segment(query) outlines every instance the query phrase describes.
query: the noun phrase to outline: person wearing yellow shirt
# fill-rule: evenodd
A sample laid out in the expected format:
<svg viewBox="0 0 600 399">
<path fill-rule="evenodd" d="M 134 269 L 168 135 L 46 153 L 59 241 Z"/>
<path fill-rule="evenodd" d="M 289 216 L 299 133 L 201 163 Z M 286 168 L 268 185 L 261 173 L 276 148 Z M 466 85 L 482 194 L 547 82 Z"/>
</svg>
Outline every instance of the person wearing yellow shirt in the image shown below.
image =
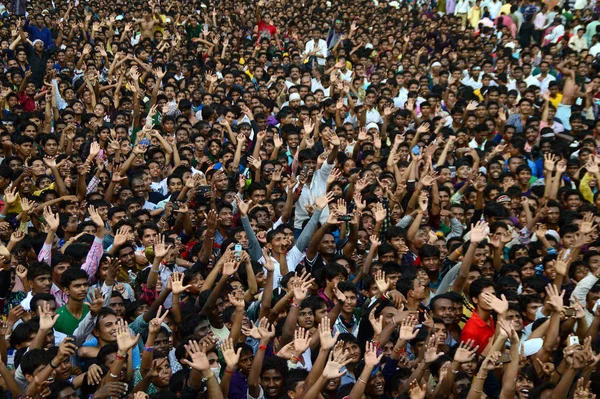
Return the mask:
<svg viewBox="0 0 600 399">
<path fill-rule="evenodd" d="M 476 1 L 475 5 L 471 7 L 468 13 L 468 20 L 471 27 L 476 29 L 478 25 L 478 23 L 481 19 L 482 11 L 480 5 L 480 0 L 476 0 Z"/>
<path fill-rule="evenodd" d="M 548 89 L 550 93 L 550 103 L 557 109 L 562 100 L 563 96 L 559 91 L 559 87 L 558 82 L 554 81 L 553 81 L 548 84 Z"/>
</svg>

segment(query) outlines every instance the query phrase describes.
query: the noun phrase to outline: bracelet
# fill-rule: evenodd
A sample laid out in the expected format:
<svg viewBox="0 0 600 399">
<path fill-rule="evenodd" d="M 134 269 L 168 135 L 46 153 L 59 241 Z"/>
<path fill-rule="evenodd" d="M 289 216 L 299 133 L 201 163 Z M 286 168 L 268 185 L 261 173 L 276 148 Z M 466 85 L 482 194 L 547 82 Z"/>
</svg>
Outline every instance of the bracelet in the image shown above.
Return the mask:
<svg viewBox="0 0 600 399">
<path fill-rule="evenodd" d="M 476 377 L 476 379 L 483 380 L 485 380 L 487 377 L 487 375 L 486 375 L 482 377 L 481 378 L 478 374 Z"/>
<path fill-rule="evenodd" d="M 1 214 L 0 214 L 0 218 L 3 219 L 4 219 L 8 216 Z"/>
<path fill-rule="evenodd" d="M 291 306 L 295 307 L 299 309 L 300 308 L 300 304 L 296 303 L 298 302 L 293 301 L 291 304 Z"/>
<path fill-rule="evenodd" d="M 367 385 L 367 382 L 365 381 L 359 377 L 358 377 L 357 381 L 360 382 L 365 383 L 363 384 Z"/>
<path fill-rule="evenodd" d="M 293 356 L 292 355 L 291 360 L 295 360 L 297 362 L 301 362 L 301 359 L 299 357 Z"/>
<path fill-rule="evenodd" d="M 118 375 L 116 375 L 111 372 L 110 375 L 110 377 L 114 378 L 118 378 Z"/>
<path fill-rule="evenodd" d="M 151 268 L 150 271 L 151 272 L 157 274 L 159 274 L 159 271 L 157 270 L 155 270 Z"/>
<path fill-rule="evenodd" d="M 203 377 L 202 380 L 204 382 L 206 382 L 215 376 L 214 372 L 210 371 L 212 372 L 206 377 Z"/>
<path fill-rule="evenodd" d="M 151 353 L 152 351 L 153 353 L 154 348 L 153 347 L 145 346 L 144 350 Z"/>
<path fill-rule="evenodd" d="M 52 369 L 57 369 L 58 366 L 54 366 L 52 363 L 52 361 L 50 361 L 49 364 Z"/>
<path fill-rule="evenodd" d="M 227 368 L 225 368 L 225 372 L 230 374 L 234 374 L 235 370 L 231 371 Z"/>
<path fill-rule="evenodd" d="M 262 350 L 266 350 L 267 348 L 267 346 L 263 345 L 259 345 L 259 348 L 257 349 Z"/>
<path fill-rule="evenodd" d="M 127 354 L 124 356 L 120 356 L 117 351 L 116 358 L 116 359 L 121 360 L 127 360 L 128 356 Z"/>
<path fill-rule="evenodd" d="M 472 386 L 473 391 L 477 393 L 481 393 L 480 394 L 484 392 L 482 390 L 478 390 L 473 387 Z"/>
<path fill-rule="evenodd" d="M 394 353 L 399 354 L 403 352 L 403 348 L 398 348 L 394 347 Z"/>
</svg>

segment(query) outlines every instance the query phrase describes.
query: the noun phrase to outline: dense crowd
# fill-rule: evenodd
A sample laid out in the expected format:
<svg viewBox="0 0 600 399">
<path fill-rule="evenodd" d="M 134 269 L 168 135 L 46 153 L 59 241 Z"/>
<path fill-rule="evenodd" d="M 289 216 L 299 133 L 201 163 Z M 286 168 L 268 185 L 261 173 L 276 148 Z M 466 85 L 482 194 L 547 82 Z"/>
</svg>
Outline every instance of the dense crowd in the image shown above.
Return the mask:
<svg viewBox="0 0 600 399">
<path fill-rule="evenodd" d="M 600 392 L 600 233 L 600 3 L 583 0 L 480 0 L 232 1 L 15 0 L 0 4 L 0 254 L 0 391 L 2 399 L 223 399 L 443 399 L 590 399 Z"/>
</svg>

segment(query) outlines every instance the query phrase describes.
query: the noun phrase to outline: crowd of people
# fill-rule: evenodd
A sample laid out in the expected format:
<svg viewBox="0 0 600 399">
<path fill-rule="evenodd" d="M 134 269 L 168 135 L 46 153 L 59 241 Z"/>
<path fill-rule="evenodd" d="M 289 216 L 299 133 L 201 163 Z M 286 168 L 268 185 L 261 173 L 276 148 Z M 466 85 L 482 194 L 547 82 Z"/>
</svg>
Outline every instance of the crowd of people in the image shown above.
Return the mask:
<svg viewBox="0 0 600 399">
<path fill-rule="evenodd" d="M 3 399 L 199 399 L 364 399 L 539 399 L 590 399 L 599 393 L 600 265 L 600 6 L 585 0 L 292 1 L 278 0 L 108 1 L 16 0 L 0 5 L 0 310 L 0 391 Z"/>
</svg>

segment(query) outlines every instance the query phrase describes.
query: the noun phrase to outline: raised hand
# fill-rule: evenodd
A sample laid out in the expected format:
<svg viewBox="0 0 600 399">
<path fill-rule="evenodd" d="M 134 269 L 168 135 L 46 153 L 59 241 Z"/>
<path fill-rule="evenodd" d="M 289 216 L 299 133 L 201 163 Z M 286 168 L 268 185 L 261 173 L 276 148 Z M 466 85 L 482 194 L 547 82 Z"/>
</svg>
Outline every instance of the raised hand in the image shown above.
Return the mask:
<svg viewBox="0 0 600 399">
<path fill-rule="evenodd" d="M 89 308 L 90 312 L 93 316 L 97 315 L 104 305 L 104 299 L 100 288 L 95 288 L 90 290 L 89 294 L 91 302 L 83 302 Z"/>
<path fill-rule="evenodd" d="M 497 368 L 502 367 L 502 364 L 498 364 L 497 362 L 501 355 L 500 351 L 495 351 L 488 355 L 488 357 L 484 359 L 480 368 L 487 371 L 491 371 Z"/>
<path fill-rule="evenodd" d="M 137 336 L 132 336 L 129 331 L 128 323 L 118 319 L 117 324 L 117 342 L 119 350 L 126 352 L 127 351 L 135 346 L 139 340 L 140 334 L 135 335 Z"/>
<path fill-rule="evenodd" d="M 161 326 L 169 312 L 169 309 L 165 310 L 165 312 L 161 317 L 162 306 L 159 306 L 158 310 L 157 311 L 156 317 L 151 320 L 148 327 L 149 329 L 149 333 L 155 335 L 159 333 Z"/>
<path fill-rule="evenodd" d="M 335 351 L 331 351 L 329 356 L 329 360 L 326 364 L 322 372 L 323 377 L 328 380 L 339 378 L 345 374 L 346 374 L 347 370 L 341 371 L 342 368 L 346 365 L 352 360 L 347 353 L 342 352 L 337 355 Z"/>
<path fill-rule="evenodd" d="M 173 246 L 171 245 L 167 246 L 165 243 L 166 237 L 163 235 L 159 235 L 157 241 L 154 245 L 154 251 L 155 257 L 162 259 L 166 256 Z"/>
<path fill-rule="evenodd" d="M 314 199 L 314 203 L 315 207 L 319 210 L 323 210 L 334 198 L 334 194 L 331 192 L 327 192 L 327 193 L 319 197 L 315 196 Z"/>
<path fill-rule="evenodd" d="M 503 293 L 500 300 L 495 294 L 489 293 L 482 293 L 482 298 L 485 303 L 494 310 L 497 314 L 502 315 L 506 314 L 508 307 L 508 302 Z"/>
<path fill-rule="evenodd" d="M 380 362 L 382 357 L 383 357 L 383 353 L 381 353 L 378 357 L 377 352 L 377 346 L 374 342 L 370 341 L 366 344 L 365 350 L 364 357 L 365 366 L 375 367 Z"/>
<path fill-rule="evenodd" d="M 22 230 L 18 230 L 16 231 L 10 235 L 10 240 L 15 243 L 23 241 L 24 237 L 25 239 L 25 234 Z"/>
<path fill-rule="evenodd" d="M 5 205 L 9 207 L 16 203 L 17 199 L 18 189 L 15 185 L 15 187 L 7 187 L 4 192 L 4 199 Z"/>
<path fill-rule="evenodd" d="M 318 330 L 319 334 L 321 349 L 326 350 L 330 350 L 335 344 L 339 336 L 339 332 L 336 332 L 334 336 L 332 336 L 332 331 L 330 327 L 330 319 L 326 314 L 323 318 L 318 326 Z"/>
<path fill-rule="evenodd" d="M 48 331 L 52 329 L 60 315 L 59 314 L 53 315 L 53 313 L 48 302 L 45 302 L 44 306 L 38 306 L 39 322 L 39 329 L 44 331 Z"/>
<path fill-rule="evenodd" d="M 245 217 L 247 216 L 253 201 L 250 198 L 248 201 L 244 201 L 239 195 L 236 195 L 237 201 L 237 205 L 240 212 L 241 217 Z"/>
<path fill-rule="evenodd" d="M 379 291 L 382 296 L 389 290 L 390 286 L 390 282 L 386 278 L 385 272 L 381 270 L 378 270 L 375 275 L 375 282 L 377 287 Z"/>
<path fill-rule="evenodd" d="M 409 387 L 409 395 L 410 399 L 425 399 L 427 391 L 427 385 L 425 382 L 421 387 L 419 384 L 417 380 L 418 379 L 413 379 L 410 384 Z"/>
<path fill-rule="evenodd" d="M 238 292 L 228 294 L 228 299 L 231 304 L 237 309 L 239 309 L 243 310 L 245 307 L 245 303 L 243 298 L 243 294 L 241 292 L 237 291 Z"/>
<path fill-rule="evenodd" d="M 479 220 L 474 227 L 471 223 L 471 234 L 470 238 L 471 242 L 475 243 L 479 243 L 484 240 L 487 236 L 489 230 L 488 229 L 488 223 L 485 221 Z"/>
<path fill-rule="evenodd" d="M 97 389 L 93 394 L 92 399 L 99 399 L 118 398 L 123 397 L 127 394 L 128 386 L 127 384 L 119 381 L 109 381 Z M 139 399 L 136 396 L 135 399 Z"/>
<path fill-rule="evenodd" d="M 424 360 L 426 364 L 430 364 L 434 362 L 440 357 L 443 355 L 443 352 L 437 352 L 436 338 L 433 334 L 429 339 L 428 344 L 427 342 L 426 349 L 424 355 Z"/>
<path fill-rule="evenodd" d="M 308 289 L 312 284 L 312 279 L 309 281 L 303 281 L 302 278 L 297 278 L 293 284 L 293 295 L 294 299 L 298 304 L 302 302 L 306 297 L 308 293 Z"/>
<path fill-rule="evenodd" d="M 205 352 L 206 350 L 203 345 L 201 346 L 197 341 L 193 340 L 186 344 L 184 346 L 190 359 L 184 358 L 180 362 L 198 371 L 206 371 L 210 369 L 210 364 Z"/>
<path fill-rule="evenodd" d="M 222 353 L 228 369 L 231 370 L 236 370 L 239 359 L 241 352 L 241 347 L 235 350 L 235 346 L 231 338 L 228 338 L 223 341 L 221 348 Z"/>
<path fill-rule="evenodd" d="M 104 222 L 99 214 L 93 205 L 90 205 L 88 209 L 89 214 L 92 221 L 98 227 L 104 227 Z"/>
<path fill-rule="evenodd" d="M 183 273 L 175 272 L 171 275 L 171 282 L 172 292 L 174 296 L 176 296 L 180 295 L 188 289 L 192 287 L 190 284 L 183 286 L 183 277 L 184 277 Z"/>
<path fill-rule="evenodd" d="M 415 329 L 415 327 L 418 323 L 417 319 L 411 316 L 407 316 L 401 323 L 399 334 L 399 340 L 409 341 L 415 338 L 419 332 L 421 328 Z"/>
<path fill-rule="evenodd" d="M 383 222 L 387 216 L 387 211 L 384 206 L 380 203 L 377 203 L 374 208 L 374 215 L 376 222 Z"/>
<path fill-rule="evenodd" d="M 550 284 L 545 287 L 549 304 L 555 312 L 561 312 L 564 308 L 564 300 L 565 290 L 559 291 L 556 285 Z"/>
<path fill-rule="evenodd" d="M 473 360 L 477 352 L 478 346 L 473 347 L 475 343 L 473 340 L 468 340 L 468 341 L 460 343 L 459 347 L 456 351 L 454 356 L 454 360 L 460 363 L 467 363 Z"/>
<path fill-rule="evenodd" d="M 297 357 L 300 357 L 308 348 L 310 344 L 310 335 L 309 331 L 300 327 L 296 329 L 294 336 L 294 350 Z"/>
<path fill-rule="evenodd" d="M 374 307 L 370 313 L 369 316 L 369 321 L 374 331 L 374 336 L 380 335 L 383 329 L 383 315 L 380 315 L 379 318 L 376 318 L 375 315 L 376 308 Z"/>
<path fill-rule="evenodd" d="M 274 325 L 269 323 L 267 318 L 263 317 L 259 322 L 258 329 L 258 334 L 260 335 L 261 339 L 261 340 L 270 341 L 275 335 L 275 329 Z"/>
<path fill-rule="evenodd" d="M 590 394 L 593 399 L 596 395 L 591 395 L 592 394 L 591 385 L 592 381 L 590 379 L 585 385 L 585 379 L 586 378 L 582 377 L 577 380 L 576 388 L 573 394 L 573 399 L 590 399 Z"/>
</svg>

